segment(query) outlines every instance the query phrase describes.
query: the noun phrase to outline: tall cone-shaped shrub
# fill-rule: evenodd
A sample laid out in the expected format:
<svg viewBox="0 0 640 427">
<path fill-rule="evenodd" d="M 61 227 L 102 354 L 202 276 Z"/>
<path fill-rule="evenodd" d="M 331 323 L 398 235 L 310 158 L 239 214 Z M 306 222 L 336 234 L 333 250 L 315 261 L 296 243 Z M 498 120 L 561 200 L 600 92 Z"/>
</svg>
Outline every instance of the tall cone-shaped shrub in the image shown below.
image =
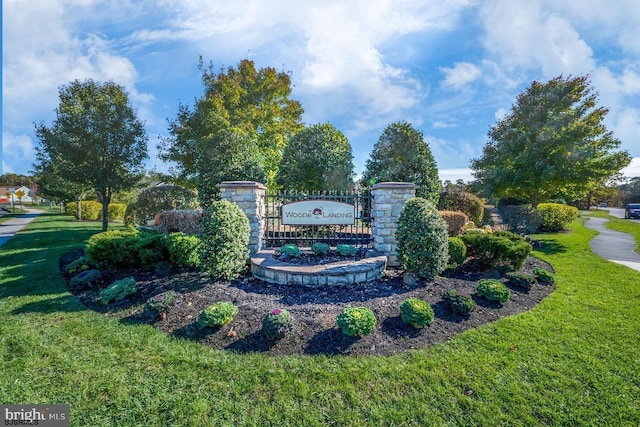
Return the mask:
<svg viewBox="0 0 640 427">
<path fill-rule="evenodd" d="M 400 215 L 395 236 L 397 244 L 398 259 L 402 267 L 408 272 L 413 274 L 422 279 L 430 280 L 445 269 L 448 261 L 448 238 L 447 225 L 433 203 L 426 199 L 418 197 L 407 201 Z"/>
</svg>

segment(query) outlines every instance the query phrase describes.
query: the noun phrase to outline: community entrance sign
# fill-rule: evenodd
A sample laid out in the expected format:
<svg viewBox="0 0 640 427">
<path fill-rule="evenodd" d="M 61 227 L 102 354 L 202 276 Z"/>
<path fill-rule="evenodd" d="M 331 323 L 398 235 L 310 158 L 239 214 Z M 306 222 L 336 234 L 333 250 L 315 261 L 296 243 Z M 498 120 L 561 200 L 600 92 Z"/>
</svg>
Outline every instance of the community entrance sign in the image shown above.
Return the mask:
<svg viewBox="0 0 640 427">
<path fill-rule="evenodd" d="M 315 199 L 317 200 L 305 200 L 281 205 L 281 220 L 283 225 L 355 225 L 355 205 L 327 200 Z"/>
</svg>

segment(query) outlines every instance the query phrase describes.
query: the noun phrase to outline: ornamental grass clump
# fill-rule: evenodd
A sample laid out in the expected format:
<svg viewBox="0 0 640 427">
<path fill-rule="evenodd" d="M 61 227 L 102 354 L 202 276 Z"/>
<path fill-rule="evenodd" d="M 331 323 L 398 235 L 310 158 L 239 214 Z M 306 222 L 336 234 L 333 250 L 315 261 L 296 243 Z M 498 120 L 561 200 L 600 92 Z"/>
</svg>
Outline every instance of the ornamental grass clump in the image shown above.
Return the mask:
<svg viewBox="0 0 640 427">
<path fill-rule="evenodd" d="M 205 212 L 201 223 L 200 238 L 202 242 L 200 254 L 200 267 L 215 279 L 223 279 L 227 280 L 236 278 L 245 270 L 249 252 L 248 246 L 250 235 L 249 220 L 243 211 L 234 203 L 224 200 L 212 202 Z"/>
<path fill-rule="evenodd" d="M 489 300 L 496 301 L 501 303 L 505 303 L 510 298 L 510 292 L 508 288 L 501 282 L 495 279 L 479 279 L 476 289 L 478 296 L 485 298 Z"/>
<path fill-rule="evenodd" d="M 367 335 L 375 329 L 377 320 L 373 312 L 369 309 L 365 307 L 346 307 L 341 314 L 337 316 L 337 324 L 344 335 L 359 337 Z"/>
<path fill-rule="evenodd" d="M 411 273 L 417 277 L 426 280 L 430 280 L 446 268 L 448 257 L 448 241 L 447 224 L 442 218 L 432 202 L 418 197 L 407 201 L 403 208 L 399 218 L 395 236 L 397 243 L 398 260 L 405 271 Z"/>
<path fill-rule="evenodd" d="M 417 298 L 409 298 L 400 304 L 401 315 L 401 319 L 406 323 L 416 328 L 421 328 L 432 324 L 434 320 L 434 311 L 430 304 Z"/>
<path fill-rule="evenodd" d="M 293 329 L 293 319 L 288 311 L 283 309 L 274 309 L 263 318 L 262 325 L 262 331 L 266 338 L 270 340 L 278 340 L 282 338 Z"/>
<path fill-rule="evenodd" d="M 137 292 L 137 284 L 136 280 L 132 277 L 126 277 L 128 278 L 121 279 L 114 282 L 106 288 L 102 290 L 99 294 L 100 299 L 102 303 L 106 305 L 113 301 L 119 301 L 136 292 Z"/>
<path fill-rule="evenodd" d="M 221 301 L 207 307 L 199 314 L 198 323 L 201 328 L 210 327 L 218 327 L 223 326 L 231 322 L 233 318 L 238 312 L 238 307 L 231 302 Z"/>
<path fill-rule="evenodd" d="M 358 250 L 355 246 L 348 244 L 338 244 L 336 247 L 336 251 L 339 255 L 343 256 L 352 257 L 356 255 L 358 251 Z"/>
<path fill-rule="evenodd" d="M 552 285 L 556 283 L 555 277 L 549 272 L 539 267 L 537 267 L 533 269 L 533 274 L 537 281 L 542 284 L 545 285 Z"/>
<path fill-rule="evenodd" d="M 320 242 L 316 242 L 311 245 L 311 251 L 316 255 L 327 255 L 331 250 L 330 245 L 325 243 Z"/>
<path fill-rule="evenodd" d="M 455 289 L 444 291 L 443 296 L 443 301 L 446 307 L 453 312 L 460 315 L 465 316 L 469 316 L 471 312 L 475 310 L 476 305 L 470 295 L 461 294 Z"/>
<path fill-rule="evenodd" d="M 159 316 L 164 318 L 169 309 L 174 306 L 178 298 L 178 294 L 174 290 L 169 290 L 169 291 L 161 293 L 150 298 L 146 301 L 145 305 L 145 309 L 155 317 Z"/>
</svg>

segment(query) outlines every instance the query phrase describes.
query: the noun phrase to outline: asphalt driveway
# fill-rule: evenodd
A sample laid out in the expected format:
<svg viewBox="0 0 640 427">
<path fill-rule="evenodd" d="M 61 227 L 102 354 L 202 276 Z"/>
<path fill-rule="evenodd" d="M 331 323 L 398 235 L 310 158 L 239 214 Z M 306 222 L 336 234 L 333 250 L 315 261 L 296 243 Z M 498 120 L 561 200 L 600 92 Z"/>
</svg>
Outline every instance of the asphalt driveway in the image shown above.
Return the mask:
<svg viewBox="0 0 640 427">
<path fill-rule="evenodd" d="M 609 229 L 605 225 L 608 220 L 607 218 L 588 217 L 585 226 L 599 232 L 599 235 L 593 238 L 589 243 L 594 253 L 601 257 L 616 263 L 621 264 L 636 270 L 640 271 L 640 255 L 635 250 L 637 244 L 631 235 L 629 234 Z M 624 218 L 624 209 L 607 209 L 612 216 Z"/>
</svg>

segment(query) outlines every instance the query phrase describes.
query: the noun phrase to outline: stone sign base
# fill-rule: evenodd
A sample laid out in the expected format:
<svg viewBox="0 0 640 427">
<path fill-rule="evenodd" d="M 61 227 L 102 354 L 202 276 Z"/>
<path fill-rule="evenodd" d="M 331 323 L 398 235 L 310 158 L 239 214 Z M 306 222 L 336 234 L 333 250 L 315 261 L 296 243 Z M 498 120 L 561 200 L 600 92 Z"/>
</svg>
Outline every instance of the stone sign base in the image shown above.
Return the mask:
<svg viewBox="0 0 640 427">
<path fill-rule="evenodd" d="M 254 278 L 271 283 L 284 285 L 313 287 L 334 286 L 342 286 L 360 283 L 368 283 L 380 278 L 386 267 L 387 257 L 380 253 L 369 253 L 366 258 L 355 261 L 342 261 L 320 265 L 303 265 L 290 263 L 277 260 L 273 255 L 274 250 L 263 250 L 251 256 L 251 267 Z"/>
</svg>

